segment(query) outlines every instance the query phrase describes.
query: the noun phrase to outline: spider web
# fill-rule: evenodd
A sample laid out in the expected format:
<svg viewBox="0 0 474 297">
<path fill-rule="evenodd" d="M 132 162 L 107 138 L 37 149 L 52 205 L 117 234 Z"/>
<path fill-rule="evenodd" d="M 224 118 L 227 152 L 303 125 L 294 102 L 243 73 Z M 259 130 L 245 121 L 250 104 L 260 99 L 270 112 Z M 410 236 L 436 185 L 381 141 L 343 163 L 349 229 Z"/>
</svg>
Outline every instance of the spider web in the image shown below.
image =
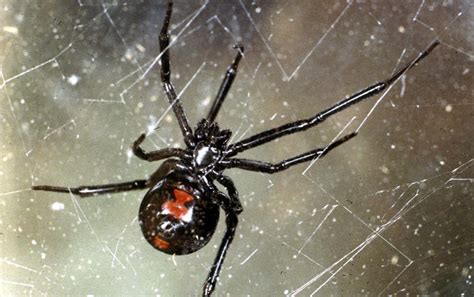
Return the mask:
<svg viewBox="0 0 474 297">
<path fill-rule="evenodd" d="M 232 128 L 234 141 L 287 122 L 308 117 L 360 89 L 386 78 L 438 38 L 442 44 L 384 93 L 332 117 L 321 126 L 242 153 L 244 157 L 275 162 L 330 143 L 339 136 L 358 130 L 358 136 L 324 157 L 272 176 L 237 170 L 227 171 L 237 185 L 244 208 L 234 242 L 229 250 L 215 296 L 404 296 L 409 295 L 472 296 L 474 260 L 473 190 L 474 174 L 473 108 L 474 8 L 469 0 L 422 1 L 287 1 L 208 1 L 176 1 L 172 19 L 171 67 L 174 81 L 192 125 L 205 115 L 217 91 L 226 68 L 236 54 L 231 45 L 240 41 L 247 47 L 237 78 L 217 120 L 223 128 Z M 136 217 L 143 191 L 84 199 L 57 193 L 31 192 L 31 184 L 75 186 L 134 180 L 152 173 L 158 165 L 137 160 L 128 147 L 142 131 L 150 134 L 143 146 L 149 149 L 182 146 L 181 134 L 160 85 L 158 66 L 159 53 L 157 37 L 164 14 L 164 4 L 147 1 L 97 1 L 93 0 L 24 2 L 6 0 L 1 3 L 0 31 L 0 195 L 1 215 L 0 296 L 118 295 L 171 296 L 199 296 L 225 227 L 222 220 L 211 242 L 203 249 L 189 256 L 175 257 L 154 251 L 142 237 Z"/>
</svg>

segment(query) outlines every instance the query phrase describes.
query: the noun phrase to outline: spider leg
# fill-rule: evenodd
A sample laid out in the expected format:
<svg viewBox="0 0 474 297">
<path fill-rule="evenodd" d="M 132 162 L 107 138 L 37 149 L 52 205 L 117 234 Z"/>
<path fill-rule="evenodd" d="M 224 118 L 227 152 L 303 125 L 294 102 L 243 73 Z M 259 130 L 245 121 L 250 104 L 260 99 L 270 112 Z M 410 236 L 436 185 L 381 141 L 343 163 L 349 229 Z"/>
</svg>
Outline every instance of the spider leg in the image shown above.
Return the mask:
<svg viewBox="0 0 474 297">
<path fill-rule="evenodd" d="M 169 1 L 163 25 L 160 34 L 159 40 L 161 55 L 160 59 L 161 67 L 161 79 L 164 91 L 168 98 L 169 102 L 172 106 L 179 125 L 183 134 L 185 143 L 189 147 L 193 147 L 192 130 L 189 125 L 187 117 L 181 104 L 180 100 L 177 96 L 176 91 L 170 80 L 171 72 L 170 68 L 169 47 L 169 43 L 170 36 L 168 31 L 172 10 L 173 2 Z"/>
<path fill-rule="evenodd" d="M 222 161 L 224 168 L 238 168 L 246 170 L 267 173 L 271 174 L 285 170 L 292 166 L 296 165 L 303 162 L 309 161 L 315 158 L 319 158 L 324 156 L 330 152 L 333 149 L 345 142 L 349 140 L 357 135 L 356 133 L 352 133 L 345 136 L 333 142 L 325 148 L 319 148 L 302 154 L 275 164 L 271 163 L 264 162 L 256 160 L 242 159 L 235 158 Z"/>
<path fill-rule="evenodd" d="M 147 180 L 142 179 L 128 182 L 120 183 L 107 184 L 103 185 L 81 186 L 73 188 L 69 187 L 63 187 L 44 185 L 32 186 L 32 190 L 41 191 L 56 192 L 65 193 L 69 193 L 83 197 L 90 197 L 90 196 L 121 192 L 144 189 L 150 186 Z"/>
<path fill-rule="evenodd" d="M 226 231 L 220 245 L 212 267 L 205 282 L 203 289 L 203 297 L 210 296 L 213 291 L 214 291 L 217 280 L 228 249 L 232 241 L 237 227 L 238 221 L 237 215 L 234 211 L 230 210 L 226 210 Z"/>
<path fill-rule="evenodd" d="M 63 187 L 46 185 L 32 186 L 32 190 L 53 192 L 68 193 L 80 196 L 81 197 L 88 197 L 98 195 L 145 189 L 151 187 L 157 183 L 172 170 L 176 167 L 177 159 L 168 159 L 162 163 L 160 167 L 147 179 L 141 179 L 128 182 L 99 185 L 91 185 L 75 187 Z"/>
<path fill-rule="evenodd" d="M 228 207 L 234 212 L 239 215 L 243 210 L 239 197 L 238 192 L 231 178 L 227 176 L 223 175 L 220 175 L 216 178 L 218 182 L 225 187 L 228 193 L 228 198 L 226 198 L 230 201 L 228 202 L 229 206 Z"/>
<path fill-rule="evenodd" d="M 239 50 L 231 65 L 227 69 L 224 79 L 221 84 L 218 93 L 208 114 L 207 119 L 210 123 L 214 122 L 214 121 L 229 90 L 236 76 L 239 63 L 243 55 L 244 49 L 243 45 L 237 44 L 233 47 Z"/>
<path fill-rule="evenodd" d="M 415 58 L 402 68 L 391 77 L 384 81 L 377 83 L 354 94 L 347 98 L 340 101 L 329 108 L 309 118 L 285 124 L 281 126 L 259 133 L 234 144 L 229 146 L 226 155 L 231 157 L 243 151 L 263 144 L 284 136 L 305 130 L 317 125 L 329 117 L 347 108 L 352 105 L 381 92 L 394 83 L 407 71 L 412 68 L 432 51 L 440 42 L 436 40 Z"/>
<path fill-rule="evenodd" d="M 205 283 L 203 289 L 203 297 L 210 296 L 214 290 L 226 253 L 234 237 L 238 222 L 238 213 L 242 212 L 242 207 L 238 198 L 238 194 L 232 180 L 228 177 L 220 174 L 216 179 L 220 183 L 226 188 L 229 194 L 230 198 L 221 192 L 215 191 L 217 198 L 221 203 L 221 205 L 226 213 L 226 231 L 220 245 L 219 249 Z M 282 162 L 277 164 L 264 163 L 259 161 L 240 159 L 231 159 L 227 160 L 227 168 L 234 167 L 255 171 L 272 173 L 283 170 L 289 167 L 312 159 L 317 156 L 322 157 L 334 148 L 355 136 L 357 133 L 352 133 L 334 142 L 324 149 L 317 149 Z"/>
<path fill-rule="evenodd" d="M 141 134 L 137 140 L 133 143 L 132 148 L 133 153 L 139 158 L 143 160 L 151 162 L 160 160 L 171 157 L 177 157 L 181 158 L 185 156 L 185 151 L 181 149 L 175 148 L 168 148 L 157 150 L 158 151 L 147 152 L 140 147 L 141 144 L 144 140 L 146 136 L 145 134 Z"/>
<path fill-rule="evenodd" d="M 216 283 L 225 258 L 226 253 L 233 239 L 238 222 L 237 215 L 243 210 L 238 199 L 238 193 L 231 179 L 225 176 L 221 177 L 214 171 L 209 175 L 212 175 L 228 190 L 230 197 L 218 190 L 210 178 L 205 176 L 200 180 L 206 188 L 213 193 L 212 199 L 225 211 L 226 217 L 226 231 L 219 247 L 219 249 L 203 287 L 203 292 L 202 296 L 206 297 L 211 295 L 215 288 Z"/>
</svg>

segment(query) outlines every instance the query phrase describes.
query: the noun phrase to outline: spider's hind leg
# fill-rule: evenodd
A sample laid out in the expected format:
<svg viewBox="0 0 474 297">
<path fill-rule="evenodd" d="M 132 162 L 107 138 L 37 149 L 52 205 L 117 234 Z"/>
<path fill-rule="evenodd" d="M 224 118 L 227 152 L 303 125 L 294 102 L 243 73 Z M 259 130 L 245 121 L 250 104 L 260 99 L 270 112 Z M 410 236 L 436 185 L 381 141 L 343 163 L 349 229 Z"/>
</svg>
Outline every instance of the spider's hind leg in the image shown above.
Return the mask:
<svg viewBox="0 0 474 297">
<path fill-rule="evenodd" d="M 224 175 L 220 175 L 216 178 L 219 183 L 225 187 L 228 193 L 228 197 L 225 198 L 229 200 L 226 202 L 227 208 L 228 208 L 237 214 L 240 214 L 243 210 L 243 208 L 239 199 L 238 192 L 233 182 L 230 177 Z"/>
<path fill-rule="evenodd" d="M 242 206 L 239 200 L 237 190 L 233 182 L 229 177 L 213 172 L 210 174 L 221 184 L 226 188 L 228 195 L 218 190 L 216 186 L 209 179 L 204 179 L 205 184 L 207 185 L 213 194 L 213 198 L 220 206 L 224 211 L 226 215 L 226 231 L 220 245 L 216 256 L 207 278 L 204 284 L 202 297 L 206 297 L 211 295 L 215 288 L 218 277 L 224 261 L 225 259 L 226 253 L 234 237 L 238 222 L 238 216 L 242 211 Z"/>
<path fill-rule="evenodd" d="M 236 213 L 230 210 L 231 211 L 226 211 L 226 231 L 219 247 L 219 249 L 207 278 L 204 284 L 202 297 L 206 297 L 211 295 L 215 288 L 216 283 L 226 255 L 226 253 L 234 237 L 238 222 L 238 218 Z"/>
</svg>

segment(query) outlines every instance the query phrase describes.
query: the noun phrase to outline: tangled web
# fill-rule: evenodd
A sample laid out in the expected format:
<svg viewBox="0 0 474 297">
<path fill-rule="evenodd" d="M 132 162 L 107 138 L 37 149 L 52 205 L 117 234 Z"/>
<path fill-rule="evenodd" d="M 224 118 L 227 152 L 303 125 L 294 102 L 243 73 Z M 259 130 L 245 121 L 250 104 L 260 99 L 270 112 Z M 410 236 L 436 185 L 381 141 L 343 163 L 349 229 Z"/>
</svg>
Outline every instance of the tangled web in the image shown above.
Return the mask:
<svg viewBox="0 0 474 297">
<path fill-rule="evenodd" d="M 247 48 L 236 80 L 217 120 L 223 128 L 232 128 L 234 141 L 281 124 L 312 115 L 350 94 L 385 78 L 438 38 L 441 45 L 381 96 L 374 97 L 335 116 L 322 125 L 244 153 L 254 159 L 277 161 L 325 145 L 343 133 L 358 130 L 359 135 L 325 157 L 272 176 L 235 170 L 227 172 L 237 184 L 244 208 L 237 233 L 226 260 L 216 291 L 219 296 L 389 296 L 423 295 L 438 296 L 473 296 L 474 228 L 471 217 L 474 210 L 473 104 L 474 8 L 471 0 L 351 1 L 338 0 L 316 1 L 226 1 L 208 0 L 204 1 L 176 1 L 172 22 L 171 65 L 175 84 L 192 123 L 203 117 L 216 93 L 226 68 L 235 54 L 232 45 L 240 41 Z M 207 247 L 193 254 L 179 257 L 162 254 L 149 247 L 138 228 L 137 213 L 143 191 L 82 199 L 62 194 L 30 191 L 31 184 L 73 186 L 125 181 L 147 176 L 159 165 L 133 158 L 128 145 L 142 132 L 151 133 L 144 145 L 150 149 L 183 145 L 181 134 L 160 85 L 158 33 L 164 16 L 165 1 L 76 0 L 31 2 L 7 0 L 0 3 L 0 195 L 1 215 L 0 296 L 108 295 L 189 296 L 198 295 L 223 233 L 224 223 Z"/>
</svg>

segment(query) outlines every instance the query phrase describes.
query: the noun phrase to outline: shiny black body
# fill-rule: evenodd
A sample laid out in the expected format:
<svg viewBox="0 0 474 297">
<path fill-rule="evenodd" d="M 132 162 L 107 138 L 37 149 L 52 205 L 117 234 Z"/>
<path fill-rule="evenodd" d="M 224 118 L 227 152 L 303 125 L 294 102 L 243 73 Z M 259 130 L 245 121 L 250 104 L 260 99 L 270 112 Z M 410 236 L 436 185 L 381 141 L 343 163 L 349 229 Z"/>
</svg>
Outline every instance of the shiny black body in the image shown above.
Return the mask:
<svg viewBox="0 0 474 297">
<path fill-rule="evenodd" d="M 238 53 L 227 71 L 220 88 L 207 117 L 199 122 L 193 132 L 190 126 L 174 87 L 170 81 L 171 75 L 169 59 L 169 37 L 168 28 L 172 11 L 172 4 L 170 0 L 160 35 L 160 49 L 161 75 L 164 91 L 178 121 L 184 140 L 185 148 L 166 148 L 155 151 L 147 152 L 140 147 L 145 138 L 143 133 L 132 145 L 133 152 L 138 158 L 151 162 L 167 159 L 149 178 L 114 184 L 87 186 L 82 186 L 74 188 L 43 185 L 31 187 L 35 190 L 68 193 L 83 197 L 134 190 L 149 189 L 142 201 L 139 212 L 139 222 L 145 238 L 153 247 L 166 253 L 179 255 L 191 253 L 198 250 L 207 244 L 215 231 L 219 217 L 219 210 L 223 209 L 226 220 L 226 230 L 215 259 L 203 288 L 203 296 L 210 296 L 214 289 L 227 251 L 233 239 L 238 221 L 237 217 L 242 211 L 236 187 L 231 179 L 223 174 L 224 170 L 232 168 L 269 173 L 280 172 L 294 165 L 322 157 L 339 145 L 354 137 L 356 133 L 349 134 L 322 148 L 318 148 L 277 163 L 271 163 L 233 157 L 239 153 L 281 137 L 308 129 L 322 122 L 329 117 L 364 99 L 371 97 L 385 90 L 432 51 L 440 42 L 435 41 L 404 67 L 387 80 L 375 84 L 358 92 L 310 118 L 296 121 L 265 131 L 233 144 L 228 144 L 232 133 L 228 130 L 221 130 L 215 120 L 236 75 L 238 66 L 243 54 L 243 46 L 237 44 Z M 214 185 L 216 181 L 226 189 L 227 193 L 222 192 Z"/>
<path fill-rule="evenodd" d="M 202 187 L 198 180 L 187 174 L 181 171 L 174 160 L 168 160 L 161 166 L 166 167 L 171 163 L 171 165 L 165 177 L 157 182 L 146 194 L 141 203 L 139 211 L 139 222 L 145 238 L 152 246 L 166 253 L 181 255 L 192 253 L 198 250 L 207 244 L 213 235 L 218 223 L 219 217 L 219 205 L 215 203 L 212 196 L 213 192 L 209 191 Z M 174 193 L 177 190 L 188 193 L 189 198 L 182 203 L 179 200 L 174 210 L 167 211 L 166 203 L 176 204 L 176 198 Z M 178 212 L 177 216 L 174 212 Z"/>
</svg>

